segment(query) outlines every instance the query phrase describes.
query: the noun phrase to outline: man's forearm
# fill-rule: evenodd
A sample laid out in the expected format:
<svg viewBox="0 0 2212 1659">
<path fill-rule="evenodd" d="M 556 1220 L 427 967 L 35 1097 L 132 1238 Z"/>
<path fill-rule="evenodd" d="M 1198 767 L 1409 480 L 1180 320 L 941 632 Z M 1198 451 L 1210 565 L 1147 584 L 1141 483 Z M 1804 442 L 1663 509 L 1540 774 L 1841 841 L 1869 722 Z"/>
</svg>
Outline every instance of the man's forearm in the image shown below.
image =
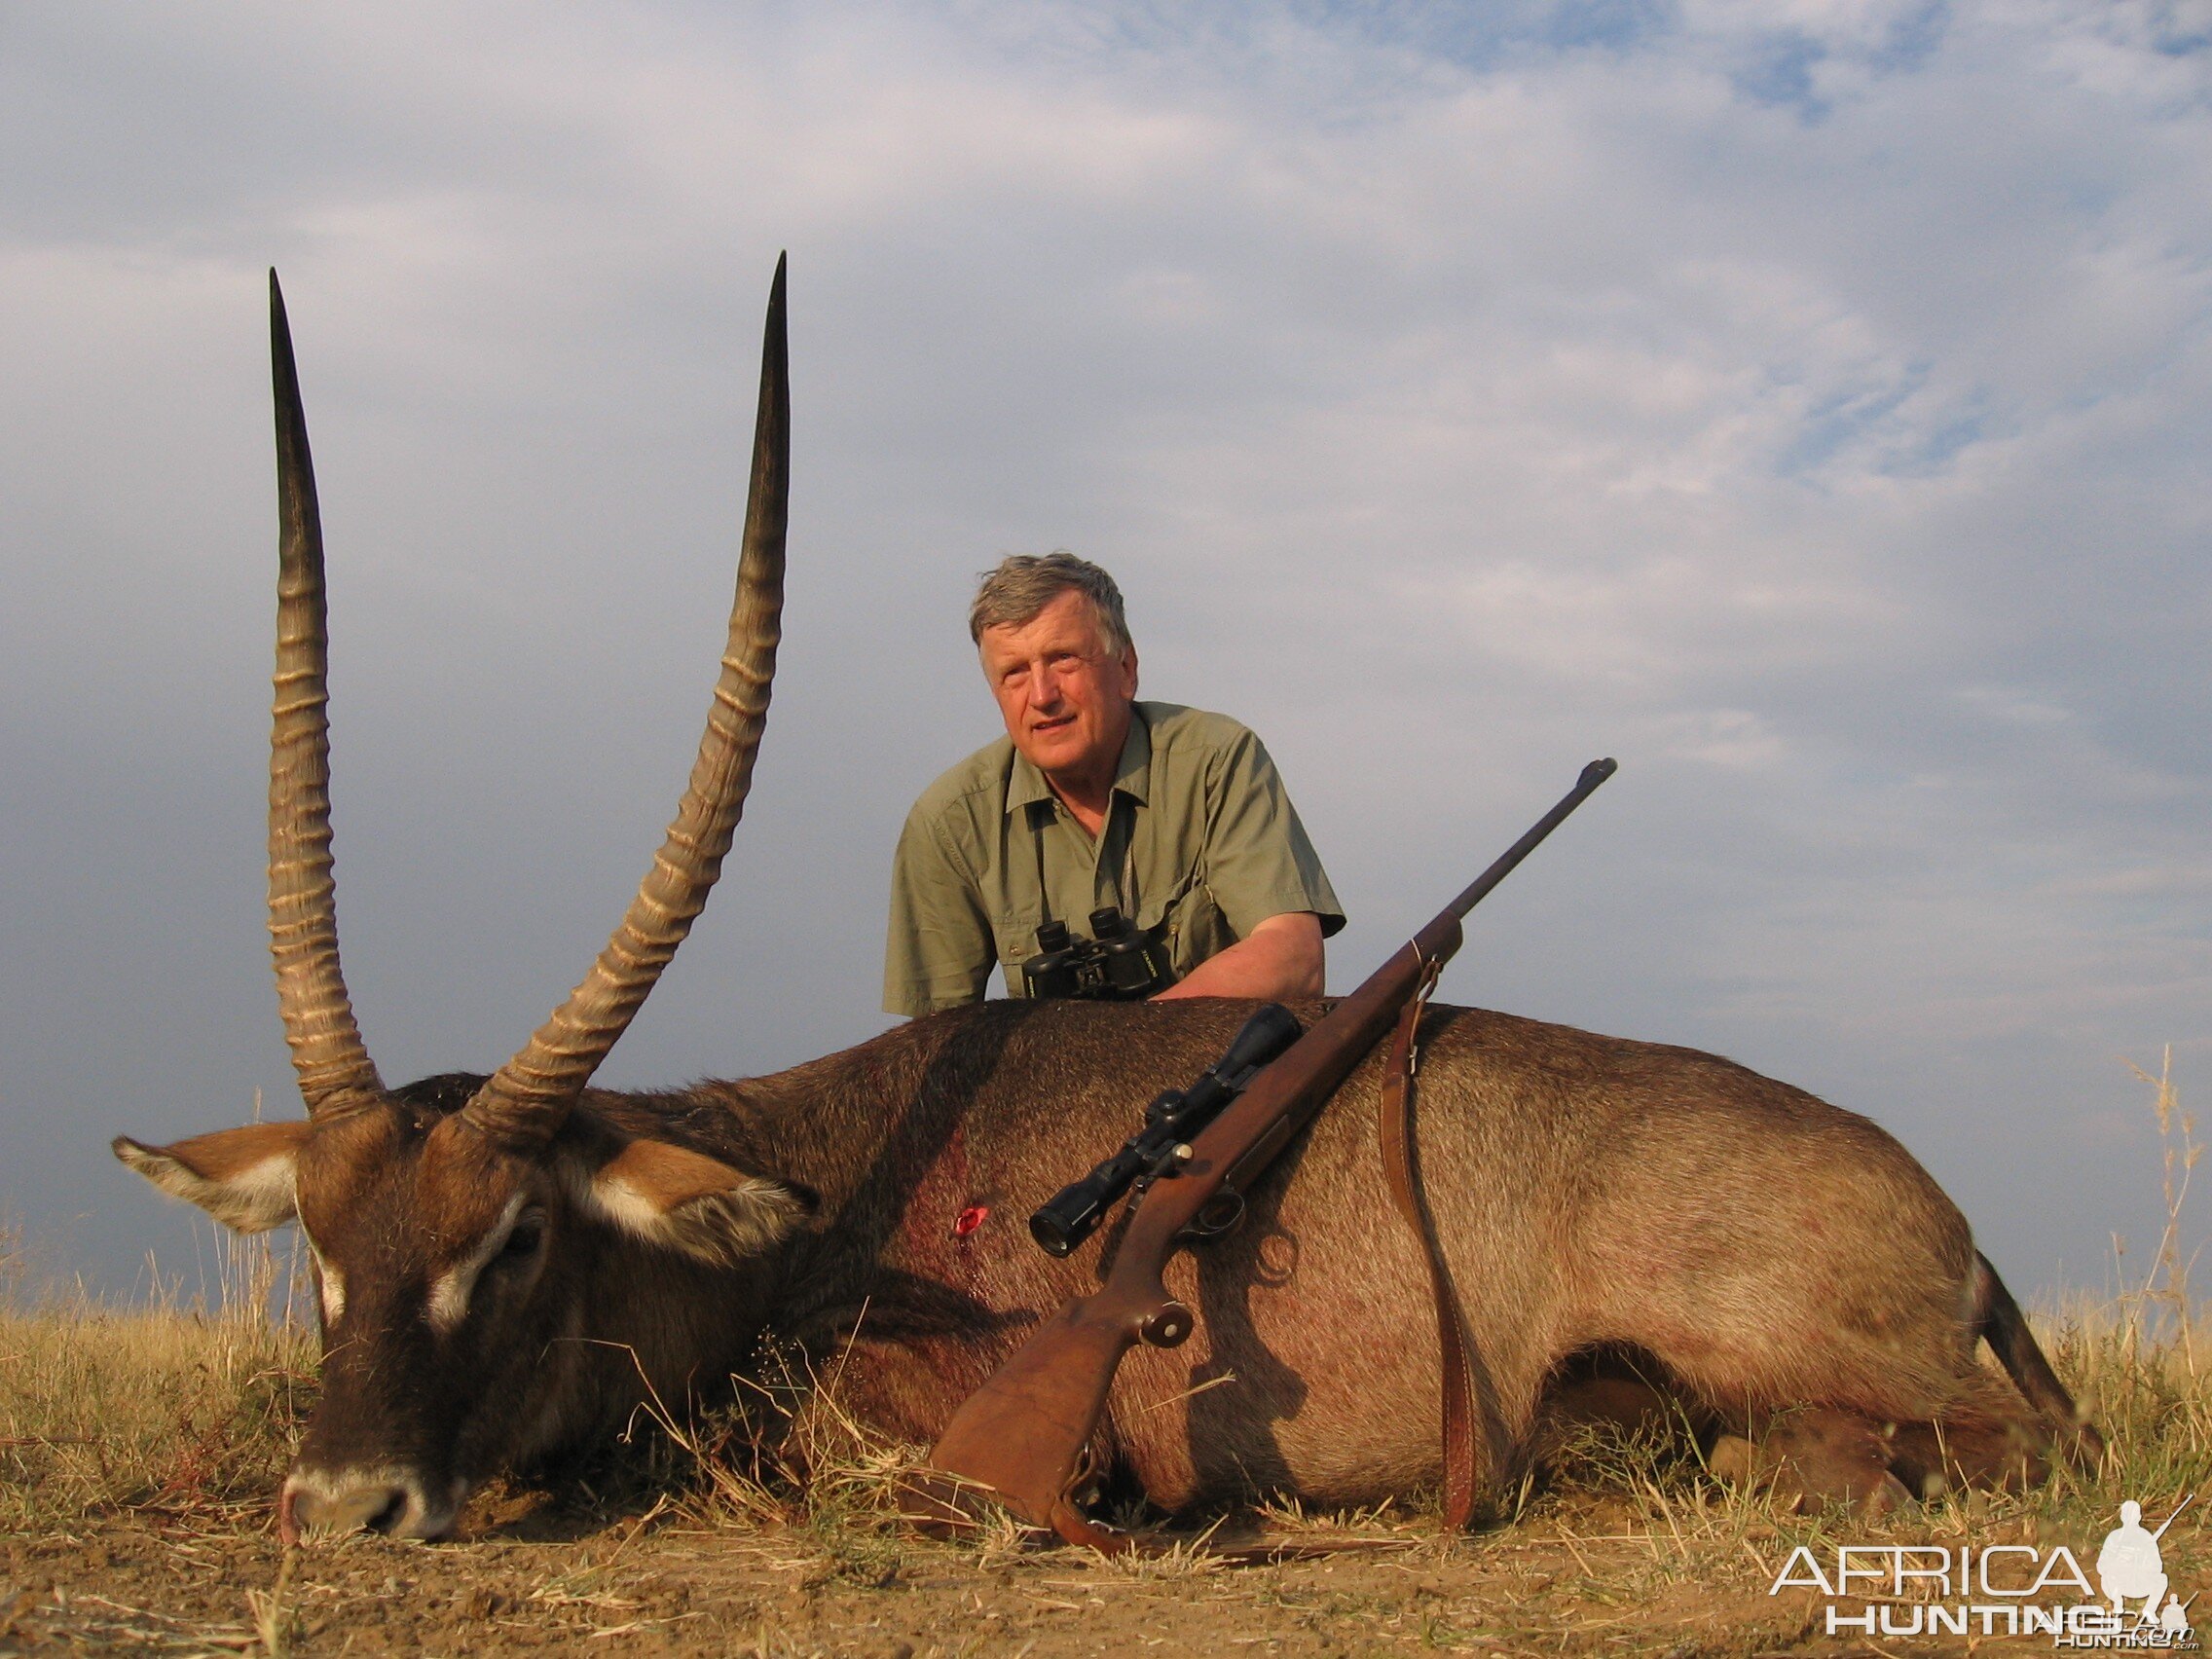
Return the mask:
<svg viewBox="0 0 2212 1659">
<path fill-rule="evenodd" d="M 1259 923 L 1245 939 L 1204 962 L 1155 1000 L 1206 996 L 1276 999 L 1321 996 L 1324 982 L 1324 946 L 1318 918 L 1310 912 L 1293 912 L 1271 917 Z"/>
</svg>

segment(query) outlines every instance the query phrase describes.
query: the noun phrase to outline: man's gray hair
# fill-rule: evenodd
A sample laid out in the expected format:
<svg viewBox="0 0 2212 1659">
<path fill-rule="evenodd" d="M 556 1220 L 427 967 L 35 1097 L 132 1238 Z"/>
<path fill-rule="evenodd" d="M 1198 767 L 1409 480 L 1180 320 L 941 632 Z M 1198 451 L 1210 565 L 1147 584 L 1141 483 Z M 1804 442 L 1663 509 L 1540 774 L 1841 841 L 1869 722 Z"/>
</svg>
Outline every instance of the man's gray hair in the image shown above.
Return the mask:
<svg viewBox="0 0 2212 1659">
<path fill-rule="evenodd" d="M 1118 656 L 1132 650 L 1122 595 L 1112 576 L 1101 567 L 1063 550 L 1042 556 L 1009 555 L 994 570 L 983 573 L 969 615 L 972 640 L 978 645 L 984 629 L 996 626 L 1022 627 L 1035 619 L 1047 606 L 1064 592 L 1078 592 L 1089 600 L 1104 631 L 1106 647 Z"/>
</svg>

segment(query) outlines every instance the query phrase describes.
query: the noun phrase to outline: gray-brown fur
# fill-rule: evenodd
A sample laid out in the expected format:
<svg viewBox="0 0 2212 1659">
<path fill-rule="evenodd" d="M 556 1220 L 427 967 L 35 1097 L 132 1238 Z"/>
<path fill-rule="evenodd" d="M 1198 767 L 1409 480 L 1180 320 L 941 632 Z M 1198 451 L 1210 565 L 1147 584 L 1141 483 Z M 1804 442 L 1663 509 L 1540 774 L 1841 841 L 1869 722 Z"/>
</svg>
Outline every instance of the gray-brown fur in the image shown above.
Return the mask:
<svg viewBox="0 0 2212 1659">
<path fill-rule="evenodd" d="M 302 1214 L 350 1294 L 329 1341 L 324 1402 L 302 1449 L 303 1466 L 420 1464 L 425 1482 L 474 1481 L 512 1459 L 611 1433 L 651 1384 L 667 1400 L 747 1367 L 767 1329 L 824 1358 L 847 1351 L 839 1385 L 847 1404 L 885 1431 L 926 1441 L 1042 1314 L 1095 1285 L 1112 1232 L 1066 1262 L 1046 1257 L 1026 1236 L 1028 1211 L 1117 1144 L 1153 1092 L 1188 1082 L 1224 1047 L 1248 1006 L 1200 1001 L 1135 1006 L 999 1003 L 936 1015 L 788 1073 L 658 1095 L 587 1091 L 557 1143 L 535 1161 L 499 1151 L 439 1107 L 465 1098 L 469 1079 L 417 1086 L 385 1110 L 317 1128 L 298 1169 Z M 1766 1429 L 1795 1407 L 1826 1408 L 1788 1432 L 1917 1475 L 1914 1430 L 1955 1415 L 1993 1426 L 1995 1456 L 2069 1427 L 2070 1401 L 1993 1399 L 1972 1355 L 1993 1305 L 1963 1217 L 1906 1152 L 1875 1124 L 1714 1056 L 1471 1010 L 1433 1008 L 1426 1019 L 1417 1128 L 1425 1191 L 1471 1326 L 1493 1488 L 1519 1471 L 1533 1445 L 1539 1404 L 1570 1356 L 1596 1349 L 1648 1356 L 1713 1423 Z M 1177 1259 L 1167 1286 L 1199 1311 L 1198 1334 L 1182 1349 L 1134 1349 L 1115 1384 L 1105 1435 L 1126 1477 L 1167 1507 L 1280 1490 L 1322 1503 L 1373 1503 L 1439 1479 L 1437 1359 L 1422 1261 L 1383 1197 L 1373 1118 L 1380 1058 L 1373 1055 L 1258 1189 L 1241 1232 Z M 591 1165 L 639 1136 L 673 1141 L 788 1189 L 809 1219 L 760 1259 L 724 1270 L 629 1240 L 568 1203 L 555 1168 Z M 548 1216 L 542 1270 L 492 1287 L 450 1336 L 424 1326 L 424 1286 L 520 1186 Z M 990 1208 L 982 1226 L 956 1240 L 953 1220 L 972 1203 Z M 2001 1342 L 2034 1350 L 2015 1315 Z"/>
</svg>

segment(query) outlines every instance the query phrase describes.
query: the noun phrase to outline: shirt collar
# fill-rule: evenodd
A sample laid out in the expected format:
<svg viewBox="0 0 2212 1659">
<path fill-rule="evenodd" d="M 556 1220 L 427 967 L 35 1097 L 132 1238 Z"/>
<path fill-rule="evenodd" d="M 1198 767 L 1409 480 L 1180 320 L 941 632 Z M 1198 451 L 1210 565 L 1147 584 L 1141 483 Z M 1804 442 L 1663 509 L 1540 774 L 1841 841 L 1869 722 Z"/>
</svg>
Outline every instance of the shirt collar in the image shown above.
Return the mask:
<svg viewBox="0 0 2212 1659">
<path fill-rule="evenodd" d="M 1128 729 L 1117 767 L 1114 790 L 1142 805 L 1148 802 L 1151 751 L 1148 726 L 1140 704 L 1133 704 Z M 1047 779 L 1037 767 L 1016 750 L 1014 754 L 1006 798 L 1007 814 L 1055 799 Z"/>
</svg>

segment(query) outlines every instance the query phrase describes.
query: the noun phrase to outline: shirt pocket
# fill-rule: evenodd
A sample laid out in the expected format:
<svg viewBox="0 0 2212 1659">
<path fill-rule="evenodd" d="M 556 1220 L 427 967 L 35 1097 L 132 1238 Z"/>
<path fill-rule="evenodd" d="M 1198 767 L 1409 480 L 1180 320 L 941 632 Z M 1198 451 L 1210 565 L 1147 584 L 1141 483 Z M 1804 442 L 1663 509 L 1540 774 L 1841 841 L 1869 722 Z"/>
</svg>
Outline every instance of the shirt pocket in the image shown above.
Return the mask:
<svg viewBox="0 0 2212 1659">
<path fill-rule="evenodd" d="M 1156 906 L 1147 903 L 1140 912 L 1140 924 L 1149 932 L 1157 929 L 1178 980 L 1210 957 L 1235 942 L 1199 868 L 1187 873 Z"/>
<path fill-rule="evenodd" d="M 1194 869 L 1187 872 L 1161 896 L 1144 895 L 1131 921 L 1132 925 L 1142 931 L 1153 931 L 1166 925 L 1165 937 L 1171 940 L 1181 927 L 1187 903 L 1194 892 L 1202 891 L 1201 871 Z"/>
</svg>

